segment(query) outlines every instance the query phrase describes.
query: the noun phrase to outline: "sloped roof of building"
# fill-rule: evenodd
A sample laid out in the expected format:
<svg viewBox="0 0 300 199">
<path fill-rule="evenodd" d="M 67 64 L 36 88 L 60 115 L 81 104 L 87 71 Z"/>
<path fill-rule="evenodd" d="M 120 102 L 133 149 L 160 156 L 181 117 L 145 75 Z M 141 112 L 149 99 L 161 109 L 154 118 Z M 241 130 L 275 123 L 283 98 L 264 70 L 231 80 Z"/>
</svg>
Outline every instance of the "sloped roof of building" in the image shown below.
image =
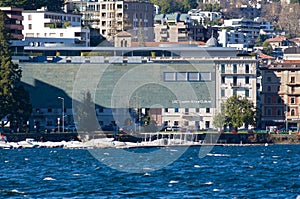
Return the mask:
<svg viewBox="0 0 300 199">
<path fill-rule="evenodd" d="M 259 54 L 258 52 L 258 57 L 261 59 L 275 59 L 275 57 L 270 56 L 260 52 Z"/>
<path fill-rule="evenodd" d="M 120 33 L 116 34 L 116 37 L 129 37 L 133 36 L 129 33 L 125 31 L 121 31 L 123 32 L 118 32 Z"/>
<path fill-rule="evenodd" d="M 268 42 L 280 42 L 286 40 L 286 37 L 284 36 L 279 36 L 265 40 Z"/>
</svg>

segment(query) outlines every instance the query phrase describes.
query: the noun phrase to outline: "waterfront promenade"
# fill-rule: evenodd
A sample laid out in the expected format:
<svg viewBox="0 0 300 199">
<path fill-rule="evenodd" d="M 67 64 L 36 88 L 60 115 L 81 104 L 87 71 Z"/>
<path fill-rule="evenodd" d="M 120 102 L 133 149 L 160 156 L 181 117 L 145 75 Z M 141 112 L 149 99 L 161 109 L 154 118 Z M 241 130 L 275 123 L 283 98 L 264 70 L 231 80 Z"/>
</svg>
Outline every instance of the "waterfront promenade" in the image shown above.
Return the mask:
<svg viewBox="0 0 300 199">
<path fill-rule="evenodd" d="M 3 134 L 9 143 L 16 143 L 24 141 L 29 138 L 38 142 L 40 146 L 47 147 L 46 141 L 51 146 L 71 146 L 68 143 L 76 142 L 76 147 L 81 148 L 98 148 L 115 147 L 120 148 L 143 147 L 177 146 L 181 146 L 198 145 L 202 146 L 209 145 L 229 146 L 236 145 L 253 145 L 276 144 L 300 144 L 300 135 L 296 134 L 278 134 L 256 133 L 236 133 L 238 134 L 227 133 L 217 134 L 219 133 L 179 132 L 165 132 L 147 133 L 131 134 L 107 132 L 98 132 L 86 133 L 69 133 L 71 132 L 64 133 L 7 133 Z M 62 142 L 65 144 L 56 144 Z"/>
</svg>

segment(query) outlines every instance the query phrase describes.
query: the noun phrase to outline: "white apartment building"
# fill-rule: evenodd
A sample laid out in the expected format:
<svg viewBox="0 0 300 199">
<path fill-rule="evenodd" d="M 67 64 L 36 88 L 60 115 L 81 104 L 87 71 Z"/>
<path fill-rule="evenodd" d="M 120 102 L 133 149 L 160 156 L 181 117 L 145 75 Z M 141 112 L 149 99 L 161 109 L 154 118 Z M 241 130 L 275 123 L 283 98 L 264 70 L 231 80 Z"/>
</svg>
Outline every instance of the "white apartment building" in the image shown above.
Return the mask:
<svg viewBox="0 0 300 199">
<path fill-rule="evenodd" d="M 218 12 L 202 11 L 201 9 L 197 10 L 198 9 L 193 9 L 188 12 L 188 13 L 190 16 L 190 18 L 196 21 L 198 21 L 199 24 L 204 25 L 205 25 L 206 20 L 207 21 L 212 21 L 216 19 L 221 19 L 222 17 L 222 13 Z"/>
<path fill-rule="evenodd" d="M 242 48 L 251 48 L 254 46 L 255 42 L 259 35 L 261 26 L 261 22 L 260 22 L 259 18 L 252 20 L 241 18 L 239 19 L 234 19 L 224 20 L 224 23 L 222 29 L 219 34 L 219 43 L 221 43 L 223 47 L 236 47 L 237 45 Z"/>
<path fill-rule="evenodd" d="M 24 18 L 23 22 L 24 28 L 23 33 L 25 42 L 29 45 L 41 46 L 60 45 L 72 46 L 76 45 L 85 46 L 90 46 L 90 30 L 86 28 L 81 27 L 81 15 L 73 14 L 69 14 L 61 12 L 49 12 L 44 8 L 36 10 L 24 10 L 22 14 Z"/>
</svg>

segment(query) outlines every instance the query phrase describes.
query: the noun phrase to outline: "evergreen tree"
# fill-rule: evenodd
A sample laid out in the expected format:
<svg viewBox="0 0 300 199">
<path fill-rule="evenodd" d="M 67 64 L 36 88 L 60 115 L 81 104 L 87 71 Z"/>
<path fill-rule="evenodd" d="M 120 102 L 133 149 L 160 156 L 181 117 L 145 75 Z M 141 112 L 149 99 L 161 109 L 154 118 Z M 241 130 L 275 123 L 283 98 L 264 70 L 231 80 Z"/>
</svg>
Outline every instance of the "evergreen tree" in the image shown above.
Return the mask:
<svg viewBox="0 0 300 199">
<path fill-rule="evenodd" d="M 21 125 L 21 123 L 27 121 L 31 113 L 31 106 L 29 100 L 29 95 L 21 85 L 21 74 L 22 72 L 18 65 L 12 62 L 11 55 L 9 39 L 10 41 L 10 35 L 5 27 L 5 23 L 8 19 L 4 12 L 0 11 L 0 108 L 0 119 L 7 117 L 9 121 L 15 121 L 15 125 Z"/>
</svg>

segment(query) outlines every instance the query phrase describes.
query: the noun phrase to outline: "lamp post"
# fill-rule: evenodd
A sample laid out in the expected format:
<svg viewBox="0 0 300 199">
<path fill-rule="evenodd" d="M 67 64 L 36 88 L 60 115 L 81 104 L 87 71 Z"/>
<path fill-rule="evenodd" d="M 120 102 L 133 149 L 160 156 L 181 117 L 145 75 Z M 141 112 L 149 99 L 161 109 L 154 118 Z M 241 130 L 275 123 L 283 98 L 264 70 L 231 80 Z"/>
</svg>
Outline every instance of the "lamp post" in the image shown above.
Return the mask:
<svg viewBox="0 0 300 199">
<path fill-rule="evenodd" d="M 63 97 L 59 97 L 57 98 L 62 100 L 62 121 L 61 119 L 62 125 L 62 132 L 64 132 L 64 98 Z"/>
</svg>

